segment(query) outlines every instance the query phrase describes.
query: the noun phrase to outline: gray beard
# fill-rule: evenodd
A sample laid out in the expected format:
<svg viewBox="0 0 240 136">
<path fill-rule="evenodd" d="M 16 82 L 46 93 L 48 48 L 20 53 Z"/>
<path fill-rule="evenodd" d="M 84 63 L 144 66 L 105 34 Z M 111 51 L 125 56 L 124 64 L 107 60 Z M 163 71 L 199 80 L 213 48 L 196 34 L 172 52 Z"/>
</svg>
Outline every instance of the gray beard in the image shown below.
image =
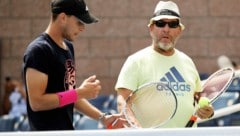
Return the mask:
<svg viewBox="0 0 240 136">
<path fill-rule="evenodd" d="M 158 41 L 156 40 L 158 39 L 154 39 L 155 43 L 158 47 L 158 48 L 162 50 L 167 51 L 171 50 L 175 48 L 175 43 L 178 41 L 179 37 L 179 35 L 173 42 L 166 44 L 162 43 Z"/>
<path fill-rule="evenodd" d="M 173 43 L 166 44 L 159 42 L 157 44 L 159 49 L 160 48 L 162 50 L 167 51 L 173 49 L 174 47 Z"/>
</svg>

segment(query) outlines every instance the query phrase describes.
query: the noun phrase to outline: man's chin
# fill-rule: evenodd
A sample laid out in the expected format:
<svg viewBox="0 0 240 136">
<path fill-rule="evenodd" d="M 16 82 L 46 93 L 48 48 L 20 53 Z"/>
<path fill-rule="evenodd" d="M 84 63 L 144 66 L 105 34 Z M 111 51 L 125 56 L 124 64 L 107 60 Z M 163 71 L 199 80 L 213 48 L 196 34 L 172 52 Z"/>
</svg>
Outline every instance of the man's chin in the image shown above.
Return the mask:
<svg viewBox="0 0 240 136">
<path fill-rule="evenodd" d="M 159 47 L 161 50 L 168 51 L 172 50 L 174 48 L 171 46 L 166 46 L 162 45 L 161 47 L 159 44 Z"/>
</svg>

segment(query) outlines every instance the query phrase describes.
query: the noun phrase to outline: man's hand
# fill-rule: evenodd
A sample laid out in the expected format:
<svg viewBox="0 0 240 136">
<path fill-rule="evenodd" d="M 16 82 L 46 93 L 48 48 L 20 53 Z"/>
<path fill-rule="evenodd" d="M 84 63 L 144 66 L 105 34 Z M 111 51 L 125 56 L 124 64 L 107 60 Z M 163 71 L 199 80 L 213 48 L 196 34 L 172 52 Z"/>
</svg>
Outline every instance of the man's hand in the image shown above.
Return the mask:
<svg viewBox="0 0 240 136">
<path fill-rule="evenodd" d="M 214 113 L 214 109 L 213 109 L 212 105 L 208 105 L 203 107 L 202 107 L 197 110 L 197 116 L 202 119 L 206 119 L 212 117 Z"/>
<path fill-rule="evenodd" d="M 77 91 L 78 97 L 78 98 L 93 99 L 97 97 L 101 89 L 101 85 L 99 80 L 97 79 L 95 75 L 94 75 L 92 76 L 91 76 L 84 80 L 83 83 L 79 86 L 81 87 L 74 89 Z"/>
<path fill-rule="evenodd" d="M 103 118 L 102 122 L 105 126 L 107 129 L 113 129 L 124 128 L 128 123 L 126 119 L 124 118 L 122 114 L 114 114 L 110 115 L 107 115 Z"/>
</svg>

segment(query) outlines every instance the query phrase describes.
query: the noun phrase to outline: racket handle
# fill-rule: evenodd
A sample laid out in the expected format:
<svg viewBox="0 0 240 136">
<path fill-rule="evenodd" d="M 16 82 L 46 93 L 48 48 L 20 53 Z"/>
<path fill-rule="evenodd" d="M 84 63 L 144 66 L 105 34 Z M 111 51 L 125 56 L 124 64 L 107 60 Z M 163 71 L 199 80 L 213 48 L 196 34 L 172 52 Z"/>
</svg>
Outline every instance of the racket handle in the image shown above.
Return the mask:
<svg viewBox="0 0 240 136">
<path fill-rule="evenodd" d="M 118 119 L 115 120 L 110 124 L 107 126 L 107 129 L 112 129 L 115 124 L 117 123 Z"/>
<path fill-rule="evenodd" d="M 188 122 L 185 127 L 192 127 L 195 122 L 196 122 L 197 118 L 196 116 L 191 116 L 190 120 Z"/>
</svg>

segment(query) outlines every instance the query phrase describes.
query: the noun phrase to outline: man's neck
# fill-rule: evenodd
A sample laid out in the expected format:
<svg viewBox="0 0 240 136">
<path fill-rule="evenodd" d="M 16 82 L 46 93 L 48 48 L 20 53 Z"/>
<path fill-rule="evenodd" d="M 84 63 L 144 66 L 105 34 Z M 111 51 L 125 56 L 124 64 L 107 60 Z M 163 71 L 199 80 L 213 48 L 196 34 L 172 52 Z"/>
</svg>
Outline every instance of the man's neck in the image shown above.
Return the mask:
<svg viewBox="0 0 240 136">
<path fill-rule="evenodd" d="M 56 28 L 53 27 L 55 26 L 50 24 L 46 30 L 45 32 L 49 35 L 56 44 L 61 48 L 65 50 L 67 50 L 67 47 L 65 43 L 64 42 L 64 37 L 63 39 L 62 34 L 60 30 Z"/>
</svg>

